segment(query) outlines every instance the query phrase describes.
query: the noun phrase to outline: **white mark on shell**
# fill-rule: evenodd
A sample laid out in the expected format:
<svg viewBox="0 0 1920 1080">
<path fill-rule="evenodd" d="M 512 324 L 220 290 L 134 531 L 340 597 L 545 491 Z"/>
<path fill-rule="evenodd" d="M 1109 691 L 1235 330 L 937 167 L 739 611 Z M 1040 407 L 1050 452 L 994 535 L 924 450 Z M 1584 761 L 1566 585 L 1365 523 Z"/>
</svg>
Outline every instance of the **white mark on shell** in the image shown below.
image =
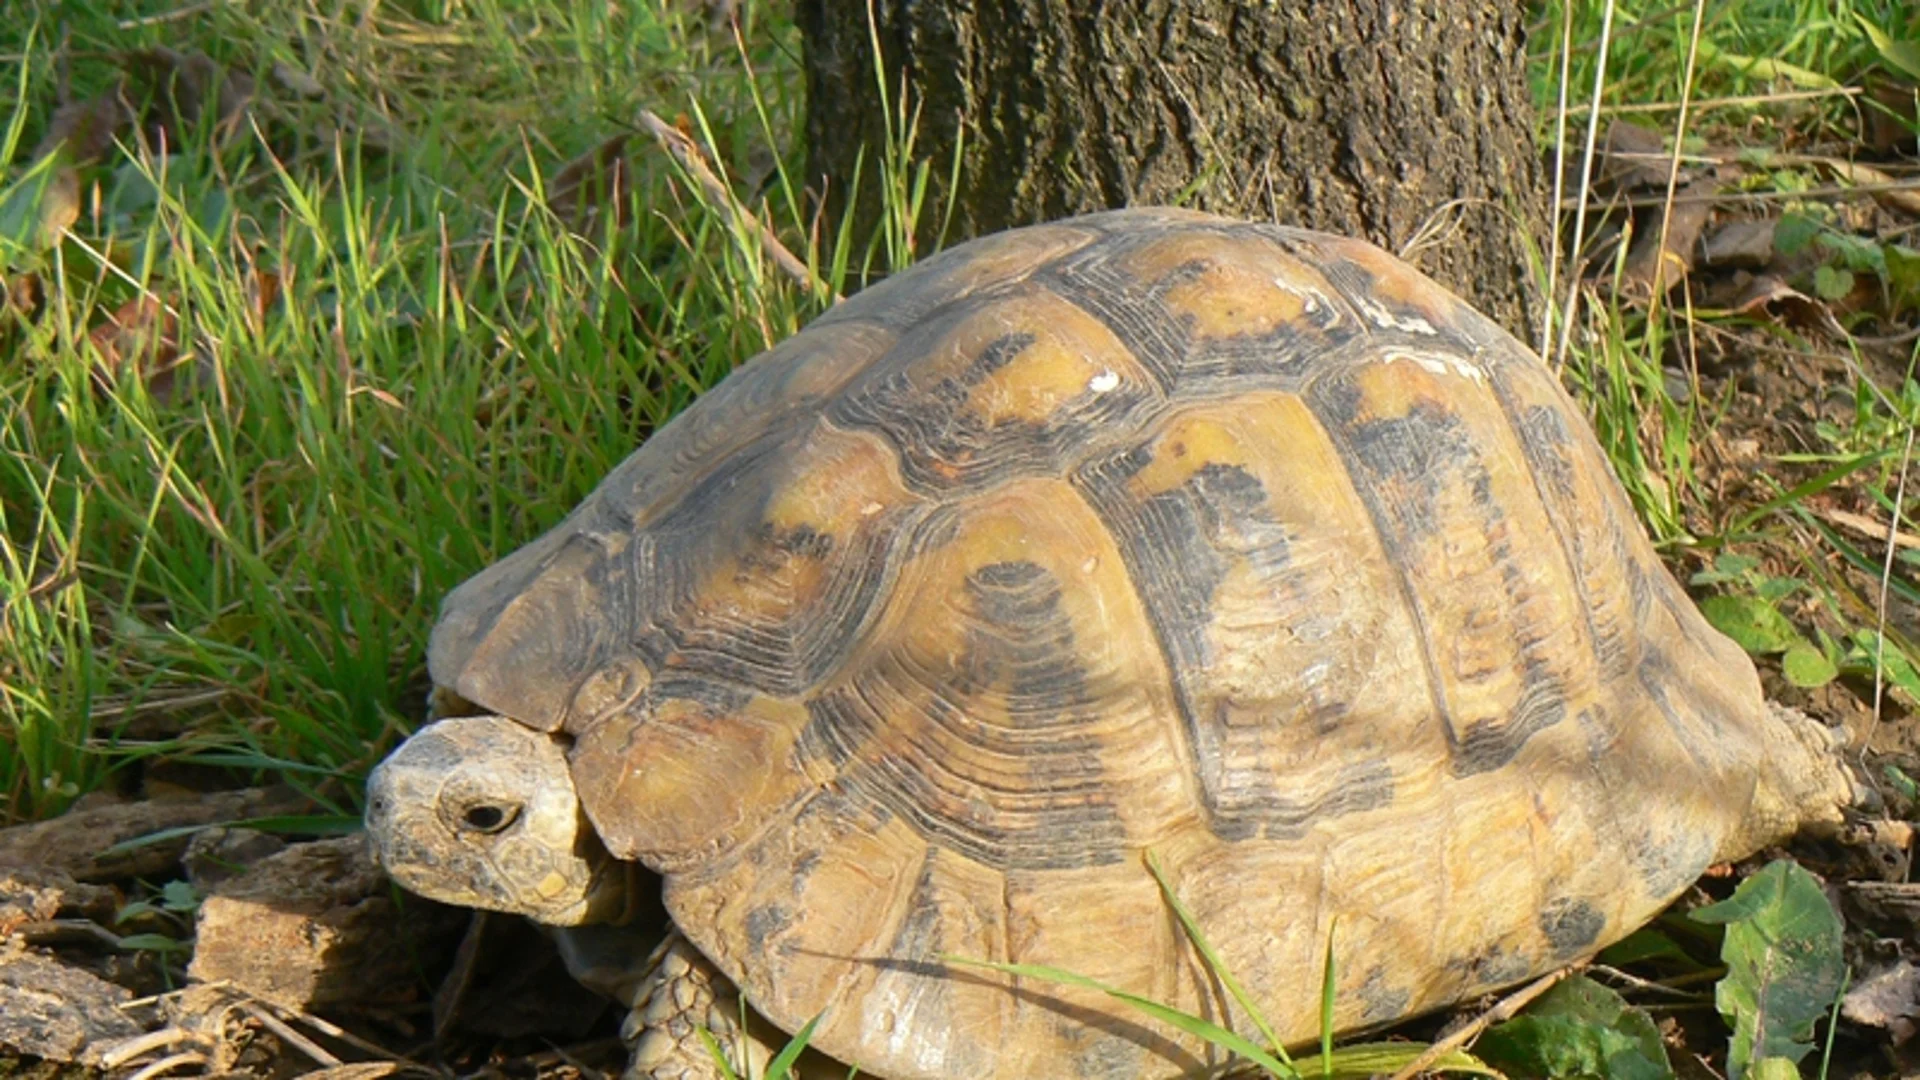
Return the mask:
<svg viewBox="0 0 1920 1080">
<path fill-rule="evenodd" d="M 860 513 L 864 517 L 870 517 L 881 512 L 884 508 L 883 504 L 877 501 L 871 501 L 861 507 Z"/>
<path fill-rule="evenodd" d="M 1111 370 L 1103 370 L 1089 381 L 1087 390 L 1097 394 L 1109 392 L 1119 385 L 1119 376 Z"/>
<path fill-rule="evenodd" d="M 1276 276 L 1271 279 L 1275 287 L 1302 300 L 1302 311 L 1307 314 L 1317 314 L 1323 306 L 1331 308 L 1324 295 L 1317 290 L 1305 287 L 1282 276 Z"/>
<path fill-rule="evenodd" d="M 1382 362 L 1387 363 L 1406 361 L 1414 363 L 1430 373 L 1437 375 L 1453 375 L 1466 378 L 1478 383 L 1484 383 L 1487 375 L 1482 368 L 1467 357 L 1448 354 L 1418 354 L 1390 349 L 1382 354 Z"/>
<path fill-rule="evenodd" d="M 1439 332 L 1427 320 L 1417 315 L 1398 316 L 1379 303 L 1363 296 L 1355 296 L 1354 301 L 1368 318 L 1382 328 L 1395 329 L 1408 333 L 1436 336 Z"/>
</svg>

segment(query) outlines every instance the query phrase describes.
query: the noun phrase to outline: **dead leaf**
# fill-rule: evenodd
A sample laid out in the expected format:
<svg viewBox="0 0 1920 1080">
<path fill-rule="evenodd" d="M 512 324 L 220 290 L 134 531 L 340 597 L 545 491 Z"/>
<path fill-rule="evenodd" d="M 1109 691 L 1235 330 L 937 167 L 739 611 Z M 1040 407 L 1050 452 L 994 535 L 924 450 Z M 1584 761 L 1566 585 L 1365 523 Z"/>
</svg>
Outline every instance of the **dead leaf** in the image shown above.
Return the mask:
<svg viewBox="0 0 1920 1080">
<path fill-rule="evenodd" d="M 1865 146 L 1876 155 L 1910 152 L 1916 145 L 1916 130 L 1920 125 L 1920 86 L 1890 79 L 1870 78 L 1867 87 L 1870 100 L 1862 110 L 1866 124 L 1864 139 Z"/>
<path fill-rule="evenodd" d="M 1844 996 L 1841 1007 L 1842 1015 L 1853 1022 L 1887 1030 L 1895 1047 L 1906 1042 L 1920 1025 L 1920 968 L 1902 959 L 1859 980 Z"/>
<path fill-rule="evenodd" d="M 148 99 L 146 120 L 166 136 L 168 146 L 182 146 L 186 137 L 211 115 L 216 140 L 224 142 L 240 127 L 256 92 L 253 78 L 244 72 L 229 71 L 203 54 L 181 52 L 158 46 L 124 53 L 117 58 L 130 77 L 130 91 L 144 91 Z"/>
<path fill-rule="evenodd" d="M 1617 118 L 1609 124 L 1596 175 L 1598 183 L 1616 192 L 1625 193 L 1658 188 L 1664 190 L 1671 166 L 1670 155 L 1666 152 L 1664 134 Z M 1680 182 L 1685 183 L 1688 178 L 1683 175 Z"/>
<path fill-rule="evenodd" d="M 1707 233 L 1701 244 L 1701 257 L 1704 264 L 1711 267 L 1741 267 L 1757 270 L 1768 265 L 1773 259 L 1775 222 L 1771 220 L 1737 220 L 1727 222 Z"/>
<path fill-rule="evenodd" d="M 325 96 L 325 87 L 310 74 L 282 60 L 275 60 L 271 70 L 275 82 L 285 89 L 301 97 L 317 98 Z"/>
<path fill-rule="evenodd" d="M 1895 178 L 1889 174 L 1869 166 L 1836 158 L 1820 158 L 1816 160 L 1841 180 L 1858 185 L 1890 185 L 1896 183 Z M 1911 189 L 1873 190 L 1871 196 L 1885 208 L 1920 218 L 1920 190 Z"/>
<path fill-rule="evenodd" d="M 566 164 L 552 177 L 547 186 L 549 209 L 576 233 L 589 236 L 595 232 L 595 223 L 603 210 L 612 210 L 616 230 L 625 226 L 627 220 L 631 188 L 632 163 L 626 152 L 629 135 L 622 133 L 612 137 Z"/>
<path fill-rule="evenodd" d="M 1824 323 L 1823 307 L 1819 302 L 1793 288 L 1783 279 L 1771 274 L 1753 276 L 1746 287 L 1728 306 L 1733 312 L 1754 316 L 1764 315 L 1784 317 L 1784 321 L 1797 325 Z"/>
<path fill-rule="evenodd" d="M 128 129 L 135 117 L 127 104 L 123 82 L 88 100 L 70 102 L 57 109 L 33 155 L 34 162 L 57 153 L 65 166 L 82 167 L 96 162 L 114 148 L 116 139 Z"/>
<path fill-rule="evenodd" d="M 141 380 L 154 400 L 166 403 L 175 392 L 179 369 L 183 366 L 176 315 L 156 298 L 148 294 L 120 306 L 87 335 L 99 358 L 93 379 L 103 392 L 129 378 Z"/>
<path fill-rule="evenodd" d="M 1629 295 L 1641 298 L 1663 295 L 1685 279 L 1695 265 L 1695 253 L 1701 233 L 1711 213 L 1711 203 L 1706 201 L 1678 201 L 1669 210 L 1664 237 L 1657 217 L 1652 217 L 1640 226 L 1622 271 L 1624 289 Z M 1694 184 L 1677 193 L 1690 197 L 1710 193 L 1710 184 Z"/>
<path fill-rule="evenodd" d="M 13 241 L 44 250 L 55 246 L 81 215 L 81 169 L 103 158 L 132 124 L 133 116 L 125 101 L 122 85 L 117 86 L 88 100 L 71 102 L 59 108 L 49 122 L 48 129 L 33 153 L 28 178 L 0 208 L 0 227 Z"/>
</svg>

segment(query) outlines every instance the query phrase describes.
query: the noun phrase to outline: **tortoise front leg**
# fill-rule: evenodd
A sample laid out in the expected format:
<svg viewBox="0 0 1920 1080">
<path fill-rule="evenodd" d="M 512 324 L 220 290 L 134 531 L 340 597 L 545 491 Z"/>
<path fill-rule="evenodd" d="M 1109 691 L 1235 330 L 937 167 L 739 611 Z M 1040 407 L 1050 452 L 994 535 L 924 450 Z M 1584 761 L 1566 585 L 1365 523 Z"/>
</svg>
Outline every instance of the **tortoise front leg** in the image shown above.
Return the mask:
<svg viewBox="0 0 1920 1080">
<path fill-rule="evenodd" d="M 749 1023 L 743 1030 L 741 1001 L 735 986 L 676 930 L 672 930 L 647 960 L 648 974 L 632 1004 L 621 1032 L 633 1054 L 624 1080 L 722 1080 L 727 1075 L 700 1034 L 701 1027 L 710 1032 L 738 1078 L 762 1078 L 780 1043 L 769 1044 L 758 1036 L 770 1025 Z"/>
<path fill-rule="evenodd" d="M 727 1074 L 700 1035 L 702 1027 L 711 1034 L 738 1080 L 763 1080 L 771 1060 L 787 1042 L 787 1035 L 743 1005 L 734 985 L 674 928 L 638 965 L 633 959 L 642 955 L 631 938 L 591 932 L 596 927 L 560 930 L 563 959 L 578 980 L 613 997 L 629 1009 L 620 1032 L 632 1055 L 622 1080 L 726 1080 Z M 799 1080 L 847 1075 L 816 1054 L 807 1053 L 791 1075 Z"/>
</svg>

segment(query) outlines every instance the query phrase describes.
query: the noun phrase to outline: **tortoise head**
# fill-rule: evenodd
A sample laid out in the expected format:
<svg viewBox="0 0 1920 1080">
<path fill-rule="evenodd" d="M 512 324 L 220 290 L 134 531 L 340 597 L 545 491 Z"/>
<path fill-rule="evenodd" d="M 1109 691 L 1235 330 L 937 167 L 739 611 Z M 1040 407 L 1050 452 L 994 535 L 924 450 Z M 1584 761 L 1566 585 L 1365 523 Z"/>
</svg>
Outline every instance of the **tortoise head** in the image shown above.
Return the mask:
<svg viewBox="0 0 1920 1080">
<path fill-rule="evenodd" d="M 520 914 L 556 926 L 615 921 L 625 913 L 628 900 L 626 866 L 610 857 L 581 809 L 562 741 L 502 716 L 473 716 L 442 720 L 418 731 L 379 765 L 369 777 L 366 825 L 377 860 L 397 882 L 419 895 L 452 904 Z"/>
</svg>

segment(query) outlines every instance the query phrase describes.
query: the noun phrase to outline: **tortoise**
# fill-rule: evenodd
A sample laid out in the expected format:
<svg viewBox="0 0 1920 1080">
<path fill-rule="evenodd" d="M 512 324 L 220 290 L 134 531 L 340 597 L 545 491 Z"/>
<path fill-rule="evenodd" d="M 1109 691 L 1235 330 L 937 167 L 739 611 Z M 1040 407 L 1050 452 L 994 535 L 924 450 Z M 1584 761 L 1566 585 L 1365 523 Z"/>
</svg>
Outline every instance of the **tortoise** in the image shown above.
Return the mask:
<svg viewBox="0 0 1920 1080">
<path fill-rule="evenodd" d="M 817 1018 L 812 1047 L 878 1077 L 1165 1077 L 1205 1073 L 1220 1054 L 1095 992 L 961 962 L 1053 965 L 1247 1031 L 1171 911 L 1148 856 L 1285 1042 L 1317 1034 L 1322 960 L 1337 919 L 1335 1028 L 1361 1030 L 1469 998 L 1588 955 L 1643 924 L 1713 865 L 1840 815 L 1853 790 L 1822 724 L 1768 704 L 1746 654 L 1707 624 L 1657 557 L 1574 403 L 1530 350 L 1417 271 L 1363 241 L 1147 207 L 1024 227 L 958 246 L 851 298 L 723 380 L 622 462 L 564 522 L 451 592 L 431 637 L 427 664 L 454 717 L 423 727 L 371 775 L 367 822 L 380 861 L 403 886 L 429 896 L 575 928 L 617 922 L 633 907 L 637 866 L 656 871 L 676 936 L 652 954 L 624 945 L 635 1076 L 718 1077 L 695 1024 L 756 1046 Z M 728 1022 L 736 989 L 753 1006 L 747 1029 Z"/>
</svg>

